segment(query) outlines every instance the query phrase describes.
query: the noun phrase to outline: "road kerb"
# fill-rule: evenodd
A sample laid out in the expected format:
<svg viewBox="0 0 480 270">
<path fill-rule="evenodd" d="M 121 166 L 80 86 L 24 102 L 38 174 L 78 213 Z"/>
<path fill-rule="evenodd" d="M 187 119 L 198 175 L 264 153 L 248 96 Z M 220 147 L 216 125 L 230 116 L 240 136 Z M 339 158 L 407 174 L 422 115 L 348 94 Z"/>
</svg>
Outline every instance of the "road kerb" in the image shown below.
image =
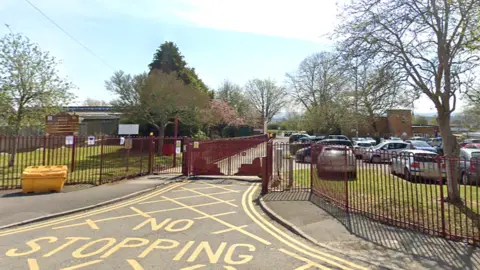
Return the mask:
<svg viewBox="0 0 480 270">
<path fill-rule="evenodd" d="M 81 212 L 109 205 L 130 199 L 147 193 L 157 189 L 162 186 L 183 181 L 184 180 L 170 180 L 150 188 L 128 194 L 124 196 L 102 202 L 95 204 L 87 206 L 61 212 L 42 216 L 40 217 L 22 221 L 5 225 L 0 227 L 0 231 L 7 229 L 10 229 L 14 227 L 22 226 L 43 221 L 64 216 Z"/>
</svg>

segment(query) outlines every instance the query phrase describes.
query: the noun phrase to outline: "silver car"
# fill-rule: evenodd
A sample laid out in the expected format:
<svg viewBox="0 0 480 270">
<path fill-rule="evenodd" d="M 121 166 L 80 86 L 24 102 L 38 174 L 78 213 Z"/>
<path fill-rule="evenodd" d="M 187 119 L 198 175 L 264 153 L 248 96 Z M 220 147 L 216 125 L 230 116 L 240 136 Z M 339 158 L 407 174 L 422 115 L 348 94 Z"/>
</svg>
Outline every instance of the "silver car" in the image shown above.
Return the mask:
<svg viewBox="0 0 480 270">
<path fill-rule="evenodd" d="M 353 143 L 353 150 L 356 158 L 358 159 L 362 159 L 363 155 L 369 150 L 367 149 L 370 149 L 374 146 L 370 143 L 365 141 L 356 141 L 354 142 Z"/>
<path fill-rule="evenodd" d="M 364 154 L 362 155 L 362 159 L 367 162 L 378 163 L 389 161 L 393 157 L 395 157 L 398 153 L 411 147 L 408 143 L 401 141 L 393 140 L 395 141 L 385 141 L 374 147 L 366 150 Z"/>
<path fill-rule="evenodd" d="M 401 175 L 407 180 L 414 180 L 418 178 L 433 179 L 438 179 L 441 177 L 446 178 L 446 173 L 445 164 L 440 160 L 437 154 L 429 151 L 421 150 L 404 150 L 406 151 L 401 151 L 397 157 L 393 157 L 391 160 L 390 170 L 392 174 L 397 175 Z M 439 161 L 440 163 L 440 169 L 439 166 Z"/>
<path fill-rule="evenodd" d="M 320 172 L 335 172 L 333 173 L 346 172 L 352 173 L 356 172 L 356 163 L 354 154 L 350 147 L 342 146 L 336 146 L 327 146 L 323 147 L 318 157 L 317 162 L 317 170 Z"/>
</svg>

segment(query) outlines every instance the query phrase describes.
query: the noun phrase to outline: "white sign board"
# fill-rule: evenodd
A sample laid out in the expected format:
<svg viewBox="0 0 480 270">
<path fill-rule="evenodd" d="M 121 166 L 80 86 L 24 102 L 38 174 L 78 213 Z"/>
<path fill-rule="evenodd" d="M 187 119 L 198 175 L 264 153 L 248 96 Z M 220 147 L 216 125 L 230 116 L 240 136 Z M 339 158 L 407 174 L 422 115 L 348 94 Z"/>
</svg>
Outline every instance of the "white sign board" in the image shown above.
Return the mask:
<svg viewBox="0 0 480 270">
<path fill-rule="evenodd" d="M 119 124 L 118 130 L 118 134 L 121 135 L 138 135 L 139 131 L 139 125 L 137 124 Z"/>
<path fill-rule="evenodd" d="M 95 145 L 95 137 L 93 136 L 89 136 L 87 142 L 88 145 Z"/>
<path fill-rule="evenodd" d="M 125 143 L 125 137 L 120 137 L 120 145 L 124 145 Z"/>
<path fill-rule="evenodd" d="M 176 154 L 180 154 L 181 152 L 181 140 L 176 140 Z"/>
<path fill-rule="evenodd" d="M 193 145 L 193 146 L 195 149 L 199 148 L 199 142 L 197 141 L 195 141 Z"/>
<path fill-rule="evenodd" d="M 68 145 L 73 145 L 74 141 L 74 136 L 66 136 L 65 139 L 65 144 Z"/>
</svg>

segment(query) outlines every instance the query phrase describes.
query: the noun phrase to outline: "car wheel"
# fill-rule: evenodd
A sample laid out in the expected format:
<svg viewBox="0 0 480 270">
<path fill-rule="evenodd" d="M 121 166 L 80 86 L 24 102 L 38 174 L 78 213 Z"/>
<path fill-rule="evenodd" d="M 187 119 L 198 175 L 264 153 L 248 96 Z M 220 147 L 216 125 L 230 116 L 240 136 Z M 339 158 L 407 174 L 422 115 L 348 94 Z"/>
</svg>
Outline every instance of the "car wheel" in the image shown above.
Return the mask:
<svg viewBox="0 0 480 270">
<path fill-rule="evenodd" d="M 461 181 L 463 185 L 467 185 L 471 182 L 469 180 L 468 173 L 467 175 L 464 171 L 461 176 Z"/>
<path fill-rule="evenodd" d="M 373 156 L 371 160 L 372 163 L 381 163 L 381 158 L 378 156 Z"/>
</svg>

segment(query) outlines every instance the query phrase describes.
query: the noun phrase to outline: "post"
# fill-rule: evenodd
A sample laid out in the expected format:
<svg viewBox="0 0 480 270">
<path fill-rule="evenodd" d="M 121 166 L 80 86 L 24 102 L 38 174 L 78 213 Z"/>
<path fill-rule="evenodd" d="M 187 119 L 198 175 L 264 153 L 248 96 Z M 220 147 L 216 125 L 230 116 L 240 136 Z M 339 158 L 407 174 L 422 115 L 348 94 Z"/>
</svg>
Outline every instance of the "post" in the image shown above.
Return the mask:
<svg viewBox="0 0 480 270">
<path fill-rule="evenodd" d="M 289 188 L 293 186 L 293 158 L 289 158 L 289 181 L 288 186 Z"/>
<path fill-rule="evenodd" d="M 314 145 L 311 141 L 310 146 L 310 193 L 313 189 L 313 165 L 314 161 L 313 159 L 314 153 L 313 155 L 314 150 L 313 147 Z"/>
<path fill-rule="evenodd" d="M 446 235 L 445 215 L 445 203 L 443 187 L 443 183 L 442 168 L 441 161 L 443 160 L 447 166 L 448 158 L 449 157 L 440 157 L 437 159 L 437 163 L 440 174 L 439 180 L 440 180 L 440 197 L 441 225 L 441 233 L 444 238 Z M 446 170 L 448 170 L 448 167 L 446 167 Z M 448 171 L 447 174 L 448 176 Z"/>
<path fill-rule="evenodd" d="M 73 174 L 75 167 L 75 155 L 76 141 L 76 137 L 74 134 L 73 138 L 72 147 L 72 154 L 71 167 L 71 171 Z"/>
<path fill-rule="evenodd" d="M 101 140 L 100 163 L 100 170 L 99 175 L 100 173 L 99 180 L 100 184 L 103 184 L 102 178 L 103 170 L 104 153 L 104 141 L 105 139 L 103 135 L 102 134 Z"/>
<path fill-rule="evenodd" d="M 349 150 L 346 146 L 345 148 L 345 153 L 344 157 L 345 165 L 344 181 L 345 185 L 345 209 L 348 214 L 349 210 L 349 195 L 348 184 L 349 180 L 348 175 L 348 171 L 349 163 L 348 165 L 349 160 L 348 151 Z"/>
<path fill-rule="evenodd" d="M 46 154 L 47 144 L 46 146 L 47 140 L 47 135 L 45 135 L 43 139 L 43 166 L 47 165 L 46 164 Z"/>
<path fill-rule="evenodd" d="M 148 170 L 148 174 L 152 174 L 153 166 L 153 159 L 154 153 L 153 155 L 154 150 L 155 150 L 153 146 L 154 144 L 154 138 L 155 137 L 151 136 L 149 142 L 150 140 L 149 149 L 149 153 Z"/>
<path fill-rule="evenodd" d="M 183 148 L 182 167 L 182 174 L 185 176 L 189 176 L 189 162 L 190 158 L 189 157 L 191 149 L 190 144 L 190 138 L 185 137 L 183 140 L 184 150 Z"/>
<path fill-rule="evenodd" d="M 178 133 L 178 121 L 179 119 L 177 115 L 174 120 L 174 150 L 175 150 L 173 154 L 173 166 L 175 169 L 176 165 L 176 144 Z"/>
<path fill-rule="evenodd" d="M 273 149 L 272 143 L 269 141 L 266 146 L 266 151 L 265 164 L 263 164 L 264 172 L 264 176 L 262 180 L 262 189 L 261 194 L 264 195 L 268 193 L 268 186 L 271 175 L 270 172 L 270 164 L 272 163 Z"/>
</svg>

